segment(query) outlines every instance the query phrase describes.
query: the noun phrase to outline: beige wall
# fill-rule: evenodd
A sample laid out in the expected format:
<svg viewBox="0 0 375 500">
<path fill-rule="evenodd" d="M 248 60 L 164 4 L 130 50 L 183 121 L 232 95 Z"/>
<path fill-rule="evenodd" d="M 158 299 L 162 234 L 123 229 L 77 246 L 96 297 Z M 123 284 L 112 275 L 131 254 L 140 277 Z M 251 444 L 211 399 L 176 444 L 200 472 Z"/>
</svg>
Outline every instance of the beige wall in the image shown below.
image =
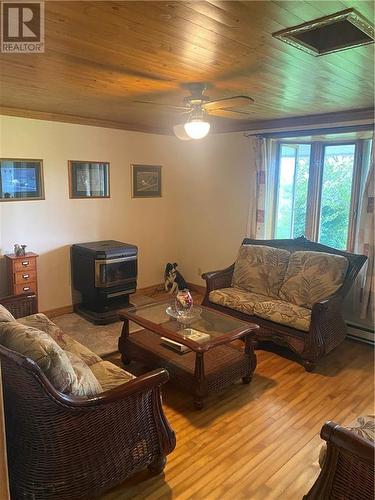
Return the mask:
<svg viewBox="0 0 375 500">
<path fill-rule="evenodd" d="M 201 141 L 180 143 L 181 156 L 183 160 L 182 167 L 178 170 L 179 182 L 178 188 L 179 200 L 177 208 L 178 220 L 178 261 L 187 281 L 201 285 L 205 284 L 200 277 L 202 272 L 223 268 L 231 264 L 234 260 L 241 242 L 246 232 L 249 204 L 252 162 L 249 139 L 240 134 L 223 134 L 210 137 Z"/>
<path fill-rule="evenodd" d="M 201 283 L 197 270 L 206 271 L 232 262 L 246 227 L 251 163 L 249 141 L 241 134 L 213 135 L 199 142 L 183 142 L 173 137 L 169 137 L 93 127 L 10 117 L 1 117 L 0 157 L 29 158 L 43 158 L 46 200 L 36 201 L 0 203 L 0 246 L 2 254 L 12 251 L 14 243 L 26 243 L 29 249 L 40 254 L 38 270 L 39 278 L 40 310 L 47 310 L 72 304 L 69 250 L 72 243 L 105 239 L 116 239 L 133 243 L 139 246 L 139 288 L 161 282 L 165 262 L 176 260 L 189 281 Z M 69 200 L 67 163 L 68 159 L 110 161 L 111 198 L 100 200 Z M 163 196 L 159 199 L 131 199 L 130 163 L 163 164 Z M 5 293 L 4 264 L 0 268 L 1 293 Z"/>
<path fill-rule="evenodd" d="M 106 239 L 116 239 L 133 243 L 139 246 L 139 287 L 160 282 L 163 264 L 169 256 L 167 236 L 167 223 L 173 204 L 173 189 L 174 167 L 171 163 L 169 153 L 171 138 L 84 126 L 8 117 L 2 118 L 1 157 L 42 158 L 44 162 L 45 201 L 8 202 L 1 204 L 1 253 L 12 251 L 13 243 L 26 243 L 29 249 L 40 254 L 38 270 L 39 277 L 40 309 L 47 310 L 71 304 L 70 265 L 69 249 L 72 243 Z M 68 174 L 67 163 L 68 159 L 83 160 L 110 161 L 111 199 L 71 200 L 68 193 Z M 163 186 L 164 190 L 162 199 L 131 199 L 130 166 L 131 162 L 162 164 L 164 172 Z"/>
</svg>

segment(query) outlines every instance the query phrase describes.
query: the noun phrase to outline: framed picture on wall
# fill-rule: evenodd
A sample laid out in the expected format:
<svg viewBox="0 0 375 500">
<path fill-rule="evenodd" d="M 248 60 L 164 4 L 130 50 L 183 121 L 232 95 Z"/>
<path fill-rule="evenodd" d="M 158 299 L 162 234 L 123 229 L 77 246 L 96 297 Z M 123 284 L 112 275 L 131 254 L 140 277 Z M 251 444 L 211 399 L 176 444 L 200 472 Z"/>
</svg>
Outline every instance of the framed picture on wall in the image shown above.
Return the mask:
<svg viewBox="0 0 375 500">
<path fill-rule="evenodd" d="M 131 167 L 132 197 L 138 198 L 161 197 L 161 166 L 155 165 L 145 165 L 133 164 Z"/>
<path fill-rule="evenodd" d="M 43 161 L 39 159 L 0 159 L 0 201 L 45 200 L 44 192 L 43 171 Z"/>
<path fill-rule="evenodd" d="M 110 198 L 109 172 L 109 162 L 74 161 L 68 161 L 70 198 Z"/>
</svg>

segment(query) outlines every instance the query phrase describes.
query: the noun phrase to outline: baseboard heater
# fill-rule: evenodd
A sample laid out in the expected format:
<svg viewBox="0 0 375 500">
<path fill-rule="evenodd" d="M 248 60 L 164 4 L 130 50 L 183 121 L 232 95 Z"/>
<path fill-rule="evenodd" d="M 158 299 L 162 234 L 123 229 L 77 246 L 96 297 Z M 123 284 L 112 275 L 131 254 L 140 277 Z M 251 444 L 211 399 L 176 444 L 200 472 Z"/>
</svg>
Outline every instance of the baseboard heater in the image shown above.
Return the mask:
<svg viewBox="0 0 375 500">
<path fill-rule="evenodd" d="M 348 333 L 347 338 L 351 339 L 374 346 L 375 344 L 375 334 L 373 329 L 364 327 L 363 325 L 359 325 L 348 321 L 347 325 L 348 329 Z"/>
</svg>

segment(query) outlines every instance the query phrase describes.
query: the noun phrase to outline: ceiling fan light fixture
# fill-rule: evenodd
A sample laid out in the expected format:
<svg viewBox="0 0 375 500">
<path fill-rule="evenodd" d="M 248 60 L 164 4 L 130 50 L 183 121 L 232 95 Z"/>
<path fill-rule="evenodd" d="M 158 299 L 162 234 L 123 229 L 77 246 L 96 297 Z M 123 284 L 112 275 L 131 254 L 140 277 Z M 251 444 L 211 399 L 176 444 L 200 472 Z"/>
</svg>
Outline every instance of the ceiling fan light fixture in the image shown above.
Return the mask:
<svg viewBox="0 0 375 500">
<path fill-rule="evenodd" d="M 210 122 L 197 118 L 196 119 L 192 119 L 185 123 L 184 126 L 185 131 L 188 136 L 193 139 L 201 139 L 205 137 L 209 133 L 210 127 Z"/>
</svg>

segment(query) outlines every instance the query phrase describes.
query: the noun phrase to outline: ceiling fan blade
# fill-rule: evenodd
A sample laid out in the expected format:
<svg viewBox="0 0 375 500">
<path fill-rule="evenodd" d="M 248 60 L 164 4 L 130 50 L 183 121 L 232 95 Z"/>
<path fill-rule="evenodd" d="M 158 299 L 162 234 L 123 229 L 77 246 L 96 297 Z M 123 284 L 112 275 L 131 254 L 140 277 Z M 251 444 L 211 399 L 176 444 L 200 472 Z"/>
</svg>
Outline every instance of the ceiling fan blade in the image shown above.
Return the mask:
<svg viewBox="0 0 375 500">
<path fill-rule="evenodd" d="M 204 107 L 209 113 L 213 110 L 220 109 L 226 109 L 246 107 L 254 102 L 254 99 L 248 96 L 232 96 L 234 97 L 225 98 L 207 102 L 208 103 L 204 103 Z"/>
<path fill-rule="evenodd" d="M 220 117 L 221 118 L 225 118 L 239 120 L 244 120 L 249 118 L 250 114 L 248 113 L 222 109 L 215 109 L 211 111 L 210 110 L 209 115 L 214 116 Z"/>
<path fill-rule="evenodd" d="M 160 107 L 174 109 L 178 111 L 189 111 L 190 109 L 189 107 L 185 106 L 178 106 L 167 104 L 154 102 L 148 101 L 134 100 L 131 102 L 138 104 L 143 104 L 147 105 Z"/>
</svg>

